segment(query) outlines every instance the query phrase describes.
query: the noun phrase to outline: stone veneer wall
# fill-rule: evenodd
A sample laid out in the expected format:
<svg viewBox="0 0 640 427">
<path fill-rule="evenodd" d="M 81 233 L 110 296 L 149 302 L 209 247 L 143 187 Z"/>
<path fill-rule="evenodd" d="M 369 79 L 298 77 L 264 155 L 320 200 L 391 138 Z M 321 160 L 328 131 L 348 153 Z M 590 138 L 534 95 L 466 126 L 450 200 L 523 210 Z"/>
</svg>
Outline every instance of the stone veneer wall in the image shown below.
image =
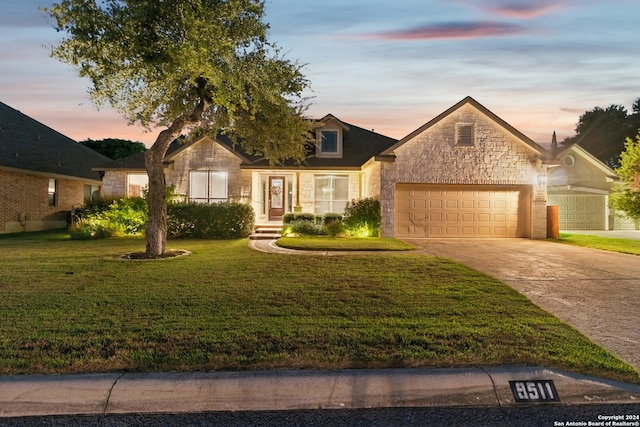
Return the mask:
<svg viewBox="0 0 640 427">
<path fill-rule="evenodd" d="M 102 181 L 101 196 L 104 197 L 127 197 L 127 171 L 105 171 L 104 176 Z"/>
<path fill-rule="evenodd" d="M 251 173 L 241 171 L 240 166 L 241 160 L 235 155 L 215 141 L 207 138 L 185 149 L 174 157 L 171 166 L 166 170 L 167 184 L 175 186 L 175 192 L 188 198 L 189 192 L 189 170 L 201 170 L 224 171 L 228 172 L 228 197 L 229 201 L 243 202 L 248 203 L 251 195 Z"/>
<path fill-rule="evenodd" d="M 382 211 L 382 236 L 393 236 L 395 231 L 395 183 L 477 184 L 490 185 L 527 185 L 533 187 L 533 196 L 531 218 L 531 238 L 546 238 L 546 187 L 536 184 L 533 177 L 545 173 L 544 168 L 535 159 L 536 152 L 472 106 L 466 104 L 394 151 L 397 157 L 393 163 L 380 163 L 381 169 L 380 199 Z M 456 123 L 474 124 L 474 146 L 455 146 Z"/>
<path fill-rule="evenodd" d="M 164 169 L 167 185 L 174 185 L 176 193 L 180 195 L 187 201 L 189 193 L 189 170 L 203 170 L 226 171 L 228 175 L 228 197 L 230 201 L 249 202 L 251 195 L 251 172 L 240 170 L 240 159 L 221 145 L 209 139 L 204 139 L 177 154 L 170 165 Z M 127 188 L 127 173 L 147 173 L 143 170 L 135 171 L 106 171 L 103 180 L 102 195 L 112 197 L 126 197 L 128 193 Z"/>
</svg>

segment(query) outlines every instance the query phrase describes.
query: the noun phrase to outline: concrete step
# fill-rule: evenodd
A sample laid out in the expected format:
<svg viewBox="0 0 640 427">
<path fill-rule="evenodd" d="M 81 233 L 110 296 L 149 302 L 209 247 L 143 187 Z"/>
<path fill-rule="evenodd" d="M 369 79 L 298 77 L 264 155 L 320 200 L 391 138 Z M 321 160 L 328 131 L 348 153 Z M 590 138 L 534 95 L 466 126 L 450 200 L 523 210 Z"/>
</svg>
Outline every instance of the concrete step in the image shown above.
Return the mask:
<svg viewBox="0 0 640 427">
<path fill-rule="evenodd" d="M 281 237 L 282 233 L 282 227 L 278 226 L 261 226 L 256 228 L 250 237 L 251 240 L 271 240 L 276 239 Z"/>
</svg>

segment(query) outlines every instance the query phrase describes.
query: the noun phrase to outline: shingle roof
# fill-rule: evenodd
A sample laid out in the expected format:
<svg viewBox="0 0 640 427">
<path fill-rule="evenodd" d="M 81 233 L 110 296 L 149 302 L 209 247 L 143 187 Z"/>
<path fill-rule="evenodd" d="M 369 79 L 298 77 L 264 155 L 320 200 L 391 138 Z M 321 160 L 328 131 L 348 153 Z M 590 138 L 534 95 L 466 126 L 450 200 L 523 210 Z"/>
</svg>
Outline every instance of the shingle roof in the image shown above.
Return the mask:
<svg viewBox="0 0 640 427">
<path fill-rule="evenodd" d="M 315 149 L 311 152 L 303 165 L 298 165 L 291 161 L 286 161 L 280 168 L 297 168 L 301 166 L 305 168 L 358 168 L 365 164 L 368 160 L 395 144 L 398 140 L 337 120 L 349 130 L 344 131 L 343 142 L 343 158 L 321 158 L 315 157 Z M 242 161 L 243 167 L 250 168 L 258 168 L 271 167 L 267 160 L 261 159 L 246 153 L 239 144 L 235 144 L 227 137 L 221 134 L 216 139 L 218 143 L 237 155 Z M 116 169 L 127 170 L 145 170 L 143 154 L 136 154 L 99 165 L 93 170 L 112 170 Z M 168 159 L 190 145 L 198 143 L 201 139 L 186 143 L 174 141 L 170 146 L 164 158 Z M 322 121 L 328 117 L 338 120 L 333 116 L 327 115 Z"/>
<path fill-rule="evenodd" d="M 0 166 L 28 171 L 39 172 L 100 181 L 99 172 L 92 171 L 92 167 L 107 162 L 108 158 L 86 147 L 39 122 L 0 102 Z"/>
</svg>

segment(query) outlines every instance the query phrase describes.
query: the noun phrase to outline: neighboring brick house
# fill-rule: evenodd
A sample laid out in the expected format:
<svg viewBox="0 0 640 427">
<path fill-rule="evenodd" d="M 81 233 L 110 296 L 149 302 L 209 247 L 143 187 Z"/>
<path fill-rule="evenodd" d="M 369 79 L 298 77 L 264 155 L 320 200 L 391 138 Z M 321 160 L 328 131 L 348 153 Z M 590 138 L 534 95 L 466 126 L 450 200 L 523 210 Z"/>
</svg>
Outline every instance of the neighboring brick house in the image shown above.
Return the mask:
<svg viewBox="0 0 640 427">
<path fill-rule="evenodd" d="M 547 170 L 558 163 L 549 157 L 549 152 L 506 123 L 472 98 L 468 96 L 400 141 L 348 124 L 329 114 L 322 119 L 315 148 L 303 165 L 288 164 L 274 167 L 263 161 L 247 155 L 222 137 L 215 140 L 206 137 L 183 145 L 175 143 L 169 148 L 165 162 L 167 183 L 186 199 L 201 202 L 232 200 L 251 204 L 255 211 L 257 225 L 278 225 L 285 212 L 342 213 L 349 200 L 370 197 L 379 198 L 382 210 L 382 235 L 404 237 L 519 237 L 546 238 Z M 104 173 L 103 194 L 110 196 L 138 195 L 147 182 L 143 156 L 136 155 L 94 168 Z"/>
<path fill-rule="evenodd" d="M 101 175 L 90 168 L 110 160 L 108 158 L 80 144 L 10 107 L 0 102 L 0 234 L 66 227 L 70 217 L 70 213 L 74 206 L 81 206 L 86 198 L 98 193 L 101 185 Z"/>
</svg>

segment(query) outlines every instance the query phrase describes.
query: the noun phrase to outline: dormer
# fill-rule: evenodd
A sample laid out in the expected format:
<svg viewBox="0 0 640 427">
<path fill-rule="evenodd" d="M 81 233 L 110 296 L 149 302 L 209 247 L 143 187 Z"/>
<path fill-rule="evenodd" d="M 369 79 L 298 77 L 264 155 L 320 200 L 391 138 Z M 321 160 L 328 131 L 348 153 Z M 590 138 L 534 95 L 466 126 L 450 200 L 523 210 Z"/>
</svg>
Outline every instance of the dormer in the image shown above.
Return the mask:
<svg viewBox="0 0 640 427">
<path fill-rule="evenodd" d="M 319 121 L 321 124 L 316 133 L 317 137 L 316 144 L 316 157 L 321 158 L 343 158 L 343 144 L 344 136 L 349 130 L 348 126 L 347 126 L 331 114 L 329 114 Z"/>
</svg>

